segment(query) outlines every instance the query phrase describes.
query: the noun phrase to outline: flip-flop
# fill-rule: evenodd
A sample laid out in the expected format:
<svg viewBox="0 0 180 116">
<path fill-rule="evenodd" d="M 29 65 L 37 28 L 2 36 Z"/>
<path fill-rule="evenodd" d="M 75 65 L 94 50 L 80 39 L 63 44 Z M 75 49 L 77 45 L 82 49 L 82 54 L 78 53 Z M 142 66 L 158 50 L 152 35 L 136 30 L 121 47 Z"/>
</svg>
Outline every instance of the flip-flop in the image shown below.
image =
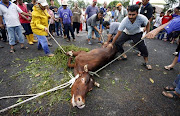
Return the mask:
<svg viewBox="0 0 180 116">
<path fill-rule="evenodd" d="M 14 53 L 15 51 L 15 49 L 10 49 L 10 53 Z"/>
<path fill-rule="evenodd" d="M 164 66 L 164 69 L 169 70 L 169 71 L 173 69 L 172 67 L 169 67 L 169 64 L 168 66 Z"/>
<path fill-rule="evenodd" d="M 173 86 L 168 86 L 163 88 L 165 89 L 163 90 L 170 91 L 174 91 L 175 89 L 175 87 Z"/>
<path fill-rule="evenodd" d="M 173 92 L 175 91 L 163 91 L 162 94 L 163 95 L 166 97 L 170 98 L 171 99 L 176 99 L 174 100 L 180 99 L 180 97 Z M 170 97 L 166 95 L 164 95 L 168 93 L 172 95 L 172 97 Z"/>
<path fill-rule="evenodd" d="M 152 66 L 146 63 L 141 64 L 146 67 L 145 68 L 149 69 L 147 70 L 152 70 Z"/>
<path fill-rule="evenodd" d="M 20 48 L 22 49 L 27 49 L 29 48 L 24 46 L 22 47 Z"/>
</svg>

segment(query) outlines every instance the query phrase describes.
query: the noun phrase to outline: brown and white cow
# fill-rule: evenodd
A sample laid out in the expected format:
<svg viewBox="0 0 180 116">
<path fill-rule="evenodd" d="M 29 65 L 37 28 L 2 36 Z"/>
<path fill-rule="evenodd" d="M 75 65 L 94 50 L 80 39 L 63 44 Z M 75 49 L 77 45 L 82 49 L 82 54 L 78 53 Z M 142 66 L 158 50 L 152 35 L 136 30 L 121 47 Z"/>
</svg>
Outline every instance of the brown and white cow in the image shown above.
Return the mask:
<svg viewBox="0 0 180 116">
<path fill-rule="evenodd" d="M 71 89 L 71 95 L 72 97 L 71 102 L 74 108 L 76 106 L 81 109 L 85 107 L 85 96 L 87 92 L 92 90 L 93 85 L 98 85 L 92 78 L 89 74 L 88 71 L 95 71 L 101 67 L 106 64 L 113 59 L 117 51 L 115 47 L 112 48 L 108 46 L 106 47 L 105 47 L 94 49 L 88 52 L 83 51 L 79 51 L 75 52 L 76 51 L 71 51 L 66 54 L 70 55 L 71 54 L 68 60 L 68 67 L 73 67 L 74 69 L 74 74 L 75 76 L 79 74 L 79 78 L 77 78 L 73 85 Z M 72 57 L 71 56 L 75 56 L 75 63 L 73 64 L 71 64 Z"/>
</svg>

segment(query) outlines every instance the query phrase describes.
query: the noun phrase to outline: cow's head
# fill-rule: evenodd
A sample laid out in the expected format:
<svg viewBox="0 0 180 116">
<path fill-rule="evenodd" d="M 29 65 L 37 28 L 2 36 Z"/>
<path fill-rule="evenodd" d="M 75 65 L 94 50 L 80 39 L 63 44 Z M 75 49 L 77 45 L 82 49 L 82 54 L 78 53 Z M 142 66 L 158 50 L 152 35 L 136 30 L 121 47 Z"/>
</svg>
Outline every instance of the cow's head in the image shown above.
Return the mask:
<svg viewBox="0 0 180 116">
<path fill-rule="evenodd" d="M 92 90 L 93 84 L 94 83 L 92 78 L 90 76 L 88 72 L 87 65 L 84 66 L 84 71 L 80 72 L 79 77 L 80 78 L 77 78 L 72 87 L 71 92 L 72 97 L 71 102 L 74 108 L 76 106 L 81 109 L 85 107 L 85 96 L 88 91 Z"/>
</svg>

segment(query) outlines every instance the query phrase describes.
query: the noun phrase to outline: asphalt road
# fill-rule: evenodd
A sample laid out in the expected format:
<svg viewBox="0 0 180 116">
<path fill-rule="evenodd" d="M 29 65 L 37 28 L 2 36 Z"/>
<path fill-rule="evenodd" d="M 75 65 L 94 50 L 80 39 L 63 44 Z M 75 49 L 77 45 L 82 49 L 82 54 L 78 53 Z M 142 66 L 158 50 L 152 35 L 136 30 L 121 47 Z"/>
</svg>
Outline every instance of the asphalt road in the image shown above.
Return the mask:
<svg viewBox="0 0 180 116">
<path fill-rule="evenodd" d="M 100 72 L 98 73 L 102 78 L 94 77 L 97 82 L 99 82 L 101 87 L 99 88 L 94 87 L 93 91 L 88 94 L 86 98 L 86 105 L 84 109 L 73 108 L 70 104 L 70 101 L 66 102 L 59 103 L 53 106 L 49 109 L 46 109 L 42 112 L 38 114 L 36 113 L 26 114 L 26 111 L 23 111 L 16 115 L 40 115 L 44 116 L 48 115 L 57 116 L 65 116 L 69 115 L 84 116 L 120 116 L 149 115 L 164 116 L 168 115 L 173 116 L 180 116 L 180 101 L 166 98 L 161 93 L 164 87 L 171 84 L 179 73 L 179 64 L 176 65 L 173 70 L 169 71 L 165 70 L 163 67 L 171 63 L 174 57 L 172 54 L 175 50 L 177 45 L 155 39 L 151 40 L 146 39 L 145 42 L 148 48 L 149 54 L 149 62 L 152 66 L 153 70 L 148 70 L 140 64 L 143 62 L 143 58 L 137 56 L 137 53 L 132 50 L 127 53 L 128 59 L 125 61 L 116 61 L 112 64 Z M 20 45 L 16 45 L 15 48 L 17 51 L 13 54 L 9 52 L 10 48 L 8 44 L 0 41 L 0 44 L 4 46 L 4 48 L 0 48 L 0 96 L 12 95 L 21 94 L 26 94 L 27 90 L 26 88 L 28 81 L 25 83 L 21 83 L 9 77 L 17 73 L 20 69 L 24 69 L 27 65 L 24 60 L 40 56 L 44 56 L 44 51 L 37 51 L 37 44 L 33 45 L 24 44 L 30 48 L 26 50 L 20 50 Z M 80 47 L 87 47 L 91 49 L 100 47 L 97 40 L 92 40 L 93 45 L 88 45 L 86 40 L 87 36 L 86 32 L 81 32 L 79 37 L 76 37 L 77 42 L 66 42 L 61 36 L 55 39 L 62 45 L 68 45 L 73 44 Z M 0 100 L 0 110 L 15 103 L 17 99 L 11 99 L 7 100 Z M 21 64 L 20 68 L 15 67 L 13 61 L 17 58 L 22 59 L 17 62 Z M 50 49 L 52 52 L 58 47 L 54 41 L 50 40 L 53 45 Z M 130 47 L 127 42 L 124 47 L 126 51 Z M 8 112 L 4 113 L 0 115 L 12 115 Z M 154 82 L 153 84 L 150 80 L 150 77 Z M 105 34 L 103 38 L 106 38 Z"/>
</svg>

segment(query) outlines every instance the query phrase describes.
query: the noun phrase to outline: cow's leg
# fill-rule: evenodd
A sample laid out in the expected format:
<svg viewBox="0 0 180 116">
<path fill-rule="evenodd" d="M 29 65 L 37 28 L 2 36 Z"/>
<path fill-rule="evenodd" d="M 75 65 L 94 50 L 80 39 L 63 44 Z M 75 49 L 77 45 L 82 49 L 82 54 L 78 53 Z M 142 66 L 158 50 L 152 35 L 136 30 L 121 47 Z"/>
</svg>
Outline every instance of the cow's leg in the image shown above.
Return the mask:
<svg viewBox="0 0 180 116">
<path fill-rule="evenodd" d="M 73 56 L 77 56 L 78 54 L 82 52 L 83 51 L 73 51 Z"/>
<path fill-rule="evenodd" d="M 71 64 L 72 57 L 69 57 L 68 62 L 67 64 L 69 68 L 74 68 L 75 64 Z"/>
<path fill-rule="evenodd" d="M 84 52 L 86 51 L 70 51 L 66 53 L 68 54 L 66 55 L 73 56 L 77 56 L 79 53 Z"/>
<path fill-rule="evenodd" d="M 100 84 L 96 82 L 94 82 L 94 85 L 99 88 L 100 86 Z"/>
</svg>

